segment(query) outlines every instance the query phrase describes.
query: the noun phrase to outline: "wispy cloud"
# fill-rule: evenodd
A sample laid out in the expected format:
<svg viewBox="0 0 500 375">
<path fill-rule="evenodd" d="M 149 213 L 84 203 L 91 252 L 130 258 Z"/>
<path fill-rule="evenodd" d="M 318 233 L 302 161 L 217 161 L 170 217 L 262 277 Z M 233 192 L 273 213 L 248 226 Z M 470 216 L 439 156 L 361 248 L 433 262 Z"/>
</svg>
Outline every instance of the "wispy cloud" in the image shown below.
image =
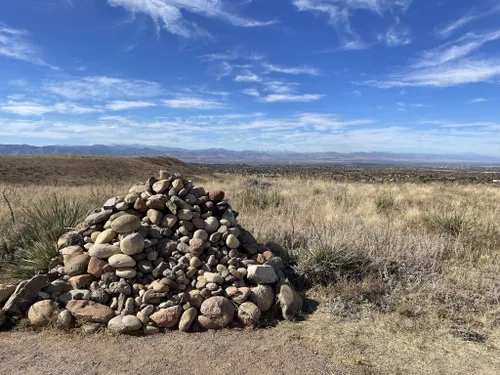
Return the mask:
<svg viewBox="0 0 500 375">
<path fill-rule="evenodd" d="M 216 100 L 194 97 L 180 96 L 173 99 L 167 99 L 162 101 L 167 107 L 177 109 L 194 109 L 205 110 L 226 108 L 228 106 L 224 103 Z"/>
<path fill-rule="evenodd" d="M 385 33 L 379 34 L 377 38 L 382 43 L 389 47 L 395 47 L 410 44 L 411 40 L 410 34 L 408 29 L 399 25 L 392 25 L 387 29 Z"/>
<path fill-rule="evenodd" d="M 250 89 L 246 89 L 242 90 L 242 93 L 246 95 L 255 97 L 259 97 L 260 95 L 259 91 L 257 89 L 253 89 L 249 88 Z"/>
<path fill-rule="evenodd" d="M 271 103 L 278 102 L 307 102 L 319 100 L 325 95 L 315 94 L 303 94 L 299 95 L 287 94 L 271 94 L 261 98 L 263 102 Z"/>
<path fill-rule="evenodd" d="M 237 82 L 261 82 L 262 80 L 259 76 L 252 72 L 248 70 L 244 70 L 233 79 Z"/>
<path fill-rule="evenodd" d="M 99 112 L 103 112 L 100 108 L 95 108 L 67 102 L 61 103 L 57 103 L 50 105 L 46 105 L 34 102 L 21 102 L 9 101 L 8 103 L 0 106 L 0 111 L 11 113 L 22 116 L 39 116 L 47 113 L 70 114 L 79 115 Z"/>
<path fill-rule="evenodd" d="M 298 11 L 304 11 L 319 15 L 326 16 L 328 23 L 335 27 L 341 36 L 341 48 L 345 50 L 358 50 L 367 48 L 367 44 L 362 41 L 361 37 L 351 28 L 350 18 L 353 13 L 357 11 L 366 11 L 382 17 L 387 11 L 393 14 L 406 11 L 411 4 L 413 0 L 291 0 Z M 389 35 L 391 43 L 395 40 L 393 35 Z M 398 35 L 398 41 L 407 40 Z"/>
<path fill-rule="evenodd" d="M 0 23 L 0 55 L 15 59 L 29 62 L 33 64 L 50 68 L 58 71 L 58 68 L 52 65 L 48 64 L 45 60 L 41 58 L 39 48 L 34 45 L 29 39 L 30 33 L 25 30 L 12 28 L 4 24 Z"/>
<path fill-rule="evenodd" d="M 263 63 L 262 65 L 266 70 L 268 72 L 274 72 L 287 74 L 294 75 L 300 75 L 302 74 L 307 75 L 316 76 L 320 75 L 320 70 L 316 68 L 306 66 L 294 67 L 287 67 L 279 66 L 268 63 Z"/>
<path fill-rule="evenodd" d="M 476 98 L 472 100 L 469 102 L 470 104 L 479 103 L 487 101 L 487 99 L 480 97 L 478 98 Z"/>
<path fill-rule="evenodd" d="M 74 79 L 63 81 L 49 81 L 44 83 L 43 88 L 47 92 L 61 96 L 72 100 L 87 99 L 114 99 L 129 98 L 152 97 L 160 95 L 163 91 L 161 87 L 158 83 L 144 80 L 131 80 L 102 76 L 92 76 Z"/>
<path fill-rule="evenodd" d="M 276 20 L 264 21 L 260 21 L 244 17 L 230 11 L 226 3 L 221 0 L 156 0 L 107 0 L 108 4 L 115 7 L 122 7 L 133 13 L 140 13 L 145 14 L 152 18 L 156 24 L 158 28 L 162 28 L 173 34 L 177 35 L 184 38 L 191 39 L 202 37 L 211 37 L 209 32 L 201 28 L 195 23 L 184 18 L 184 12 L 186 12 L 209 18 L 221 19 L 235 26 L 244 27 L 258 27 L 267 26 L 276 23 Z"/>
<path fill-rule="evenodd" d="M 118 101 L 113 101 L 109 103 L 106 105 L 106 109 L 117 111 L 143 108 L 152 107 L 156 106 L 156 104 L 152 102 L 142 101 L 126 101 L 116 100 Z"/>
<path fill-rule="evenodd" d="M 470 23 L 477 21 L 483 18 L 499 12 L 500 12 L 500 6 L 497 6 L 486 12 L 482 13 L 474 13 L 470 12 L 464 16 L 453 22 L 441 29 L 436 30 L 437 35 L 443 38 L 446 38 L 450 36 L 457 30 L 465 26 Z"/>
</svg>

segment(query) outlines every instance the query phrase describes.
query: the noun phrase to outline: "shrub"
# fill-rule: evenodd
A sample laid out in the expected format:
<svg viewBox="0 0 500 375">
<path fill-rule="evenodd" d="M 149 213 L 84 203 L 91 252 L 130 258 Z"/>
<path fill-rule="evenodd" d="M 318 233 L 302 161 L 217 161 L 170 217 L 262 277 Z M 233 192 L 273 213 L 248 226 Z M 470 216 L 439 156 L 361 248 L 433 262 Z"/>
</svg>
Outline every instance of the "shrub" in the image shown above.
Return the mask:
<svg viewBox="0 0 500 375">
<path fill-rule="evenodd" d="M 473 220 L 467 211 L 459 209 L 455 209 L 451 210 L 446 210 L 439 212 L 435 212 L 427 214 L 424 219 L 426 223 L 431 229 L 436 230 L 454 237 L 467 234 L 471 232 L 473 223 Z"/>
<path fill-rule="evenodd" d="M 375 203 L 377 210 L 382 212 L 386 212 L 394 208 L 395 206 L 395 200 L 394 196 L 389 193 L 385 193 L 375 198 Z"/>
<path fill-rule="evenodd" d="M 47 269 L 50 259 L 57 255 L 56 242 L 61 235 L 75 227 L 78 223 L 82 222 L 91 210 L 92 202 L 88 200 L 60 197 L 53 195 L 41 200 L 31 202 L 22 209 L 21 221 L 16 226 L 12 227 L 9 236 L 3 235 L 4 252 L 9 255 L 10 261 L 4 270 L 12 277 L 28 277 L 39 271 Z"/>
<path fill-rule="evenodd" d="M 244 208 L 257 208 L 262 210 L 270 208 L 276 208 L 282 206 L 285 202 L 285 198 L 277 189 L 265 187 L 266 188 L 254 187 L 247 187 L 238 191 L 235 196 L 236 206 Z"/>
</svg>

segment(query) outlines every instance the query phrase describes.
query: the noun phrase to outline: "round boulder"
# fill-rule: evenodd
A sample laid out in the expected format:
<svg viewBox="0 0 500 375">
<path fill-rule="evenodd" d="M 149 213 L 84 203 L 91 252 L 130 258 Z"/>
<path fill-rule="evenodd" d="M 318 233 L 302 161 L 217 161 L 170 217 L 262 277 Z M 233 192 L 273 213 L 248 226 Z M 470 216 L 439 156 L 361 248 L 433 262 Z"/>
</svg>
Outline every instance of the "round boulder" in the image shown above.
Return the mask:
<svg viewBox="0 0 500 375">
<path fill-rule="evenodd" d="M 252 327 L 258 324 L 261 315 L 261 311 L 258 306 L 253 303 L 249 302 L 245 302 L 239 306 L 237 314 L 239 320 L 243 325 L 248 327 Z"/>
<path fill-rule="evenodd" d="M 120 242 L 120 248 L 123 254 L 130 256 L 132 256 L 140 253 L 144 250 L 145 246 L 145 241 L 143 236 L 139 233 L 133 233 L 123 238 Z"/>
<path fill-rule="evenodd" d="M 127 233 L 139 230 L 141 226 L 141 221 L 138 217 L 133 215 L 125 214 L 115 219 L 111 224 L 111 229 L 117 233 L 121 234 L 123 233 Z"/>
<path fill-rule="evenodd" d="M 110 257 L 108 261 L 109 265 L 116 269 L 136 267 L 136 262 L 131 256 L 123 254 L 118 254 Z"/>
<path fill-rule="evenodd" d="M 27 314 L 30 324 L 34 326 L 40 327 L 44 326 L 48 324 L 53 320 L 56 307 L 53 301 L 47 300 L 37 302 L 30 307 Z"/>
<path fill-rule="evenodd" d="M 216 296 L 208 299 L 203 302 L 200 310 L 202 314 L 208 318 L 213 322 L 219 327 L 224 327 L 228 326 L 233 319 L 235 313 L 235 309 L 232 303 L 227 298 L 220 296 Z"/>
<path fill-rule="evenodd" d="M 268 311 L 274 304 L 274 299 L 275 301 L 273 289 L 268 285 L 258 285 L 258 286 L 251 288 L 250 296 L 250 300 L 257 305 L 262 312 Z"/>
</svg>

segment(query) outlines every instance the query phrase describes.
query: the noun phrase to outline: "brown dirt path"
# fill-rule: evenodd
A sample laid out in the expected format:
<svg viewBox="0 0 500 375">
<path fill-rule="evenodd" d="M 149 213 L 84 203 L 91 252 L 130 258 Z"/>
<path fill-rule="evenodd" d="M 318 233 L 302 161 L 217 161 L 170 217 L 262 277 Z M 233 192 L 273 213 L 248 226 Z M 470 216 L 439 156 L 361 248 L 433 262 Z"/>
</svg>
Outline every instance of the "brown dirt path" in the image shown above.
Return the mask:
<svg viewBox="0 0 500 375">
<path fill-rule="evenodd" d="M 333 374 L 346 374 L 325 357 L 313 352 L 292 336 L 271 329 L 254 331 L 226 331 L 186 334 L 175 332 L 147 337 L 113 336 L 103 333 L 87 335 L 56 333 L 48 331 L 39 333 L 26 331 L 8 332 L 0 332 L 0 374 L 22 375 L 101 375 L 114 374 L 125 375 L 148 374 L 189 375 L 256 374 L 260 375 L 275 374 L 316 374 L 320 375 Z"/>
</svg>

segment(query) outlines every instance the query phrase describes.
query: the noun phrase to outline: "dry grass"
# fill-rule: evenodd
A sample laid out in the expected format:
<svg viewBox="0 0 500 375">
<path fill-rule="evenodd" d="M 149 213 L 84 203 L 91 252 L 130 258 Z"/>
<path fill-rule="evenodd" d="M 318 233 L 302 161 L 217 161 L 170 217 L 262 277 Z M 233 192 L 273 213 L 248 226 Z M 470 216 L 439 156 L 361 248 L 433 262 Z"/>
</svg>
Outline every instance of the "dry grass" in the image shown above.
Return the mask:
<svg viewBox="0 0 500 375">
<path fill-rule="evenodd" d="M 204 182 L 206 189 L 224 189 L 234 208 L 240 212 L 239 221 L 262 242 L 273 241 L 285 247 L 287 258 L 303 276 L 302 281 L 309 287 L 308 296 L 320 302 L 318 310 L 295 326 L 284 324 L 278 329 L 291 336 L 300 335 L 301 342 L 333 357 L 362 374 L 447 374 L 494 373 L 500 369 L 500 188 L 485 185 L 401 184 L 394 185 L 338 184 L 322 180 L 285 178 L 267 180 L 271 185 L 252 182 L 243 177 L 225 176 Z M 11 199 L 17 218 L 29 202 L 54 193 L 67 197 L 82 196 L 102 201 L 115 194 L 124 194 L 129 184 L 72 187 L 14 186 Z M 477 332 L 487 337 L 484 343 L 465 341 L 452 335 L 455 328 Z M 6 205 L 0 205 L 0 225 L 9 226 L 9 213 Z"/>
</svg>

